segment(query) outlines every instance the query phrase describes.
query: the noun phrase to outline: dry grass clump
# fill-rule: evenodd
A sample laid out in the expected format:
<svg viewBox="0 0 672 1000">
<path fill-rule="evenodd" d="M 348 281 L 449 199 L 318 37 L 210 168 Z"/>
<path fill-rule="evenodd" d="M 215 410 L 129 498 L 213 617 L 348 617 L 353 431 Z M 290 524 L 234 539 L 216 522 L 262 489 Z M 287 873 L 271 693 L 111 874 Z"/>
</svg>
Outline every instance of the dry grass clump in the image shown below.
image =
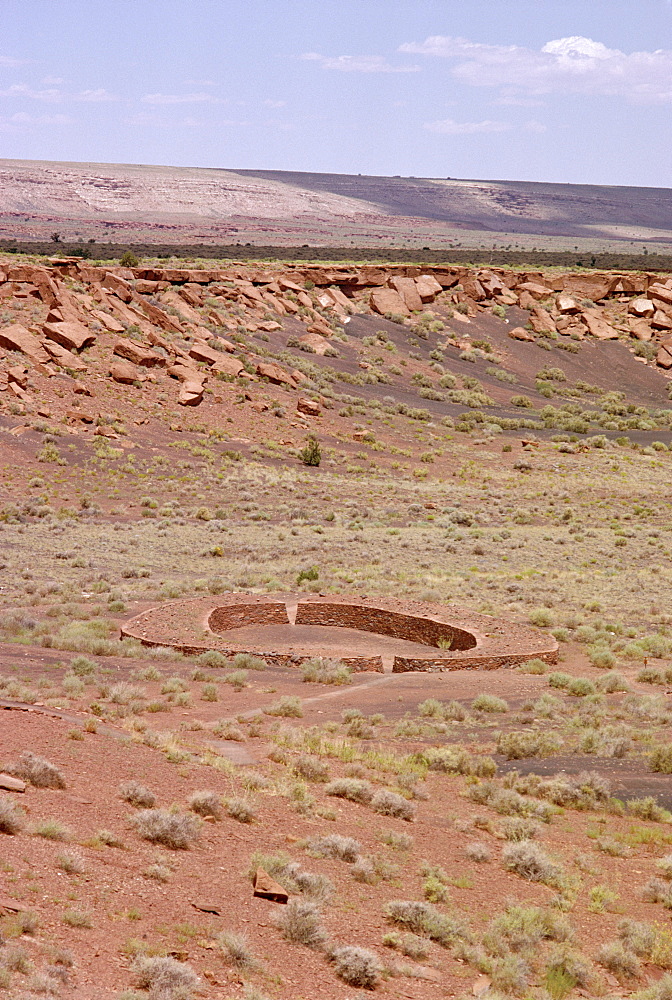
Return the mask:
<svg viewBox="0 0 672 1000">
<path fill-rule="evenodd" d="M 169 867 L 156 862 L 155 864 L 149 865 L 142 873 L 144 877 L 162 883 L 166 883 L 170 880 L 172 873 Z"/>
<path fill-rule="evenodd" d="M 145 809 L 130 817 L 130 821 L 141 837 L 153 843 L 157 843 L 172 849 L 188 850 L 198 838 L 200 827 L 196 818 L 190 815 L 175 813 L 161 809 Z"/>
<path fill-rule="evenodd" d="M 595 957 L 597 962 L 611 973 L 619 978 L 631 978 L 638 975 L 640 968 L 640 963 L 635 953 L 625 946 L 621 940 L 604 943 L 598 950 Z"/>
<path fill-rule="evenodd" d="M 285 939 L 292 943 L 319 950 L 325 946 L 327 939 L 326 931 L 321 922 L 321 914 L 318 906 L 314 902 L 303 899 L 292 899 L 283 909 L 277 918 L 277 925 Z"/>
<path fill-rule="evenodd" d="M 508 760 L 536 757 L 542 757 L 549 756 L 559 751 L 562 745 L 562 740 L 554 734 L 541 731 L 515 731 L 506 733 L 499 733 L 497 741 L 497 752 L 503 755 Z"/>
<path fill-rule="evenodd" d="M 668 854 L 658 860 L 656 866 L 661 876 L 668 880 L 672 880 L 672 854 Z"/>
<path fill-rule="evenodd" d="M 305 660 L 301 667 L 303 681 L 331 685 L 345 685 L 351 683 L 352 669 L 339 661 L 317 657 Z"/>
<path fill-rule="evenodd" d="M 154 807 L 156 803 L 156 798 L 153 792 L 141 784 L 133 780 L 129 780 L 120 784 L 119 789 L 119 794 L 122 800 L 138 808 L 146 808 L 150 809 Z"/>
<path fill-rule="evenodd" d="M 430 942 L 426 939 L 410 932 L 402 933 L 392 931 L 385 934 L 382 939 L 382 943 L 387 947 L 394 949 L 415 960 L 423 960 L 428 956 L 430 949 Z"/>
<path fill-rule="evenodd" d="M 251 804 L 243 798 L 234 797 L 228 800 L 226 804 L 228 815 L 239 822 L 249 824 L 255 822 L 257 818 L 256 812 Z"/>
<path fill-rule="evenodd" d="M 469 775 L 484 778 L 492 778 L 497 772 L 497 764 L 490 756 L 473 756 L 461 747 L 430 747 L 417 754 L 419 762 L 425 763 L 431 771 L 445 773 Z"/>
<path fill-rule="evenodd" d="M 23 813 L 7 795 L 0 797 L 0 833 L 4 833 L 10 835 L 14 835 L 20 832 L 24 826 L 24 817 Z"/>
<path fill-rule="evenodd" d="M 505 700 L 493 695 L 486 693 L 481 693 L 474 698 L 471 704 L 472 709 L 488 713 L 506 713 L 509 709 L 508 703 Z"/>
<path fill-rule="evenodd" d="M 466 857 L 470 860 L 479 863 L 489 862 L 492 858 L 492 853 L 489 847 L 485 844 L 481 842 L 473 842 L 466 845 L 464 849 Z"/>
<path fill-rule="evenodd" d="M 374 989 L 380 980 L 381 966 L 377 956 L 370 950 L 357 946 L 343 946 L 333 950 L 329 957 L 334 964 L 336 975 L 349 985 L 366 989 Z"/>
<path fill-rule="evenodd" d="M 82 928 L 89 929 L 94 925 L 90 914 L 80 909 L 72 908 L 65 911 L 63 915 L 63 922 L 69 926 L 76 928 Z"/>
<path fill-rule="evenodd" d="M 16 763 L 5 768 L 7 772 L 20 778 L 33 786 L 41 788 L 64 789 L 66 785 L 64 775 L 56 766 L 46 759 L 35 754 L 30 751 L 24 751 L 20 755 Z"/>
<path fill-rule="evenodd" d="M 194 791 L 189 798 L 187 804 L 190 810 L 199 815 L 205 817 L 209 816 L 216 820 L 220 820 L 222 813 L 221 799 L 214 791 L 206 790 Z"/>
<path fill-rule="evenodd" d="M 540 846 L 529 841 L 523 841 L 508 845 L 502 852 L 502 861 L 505 867 L 527 880 L 549 884 L 558 883 L 562 870 Z"/>
<path fill-rule="evenodd" d="M 308 781 L 317 782 L 324 782 L 328 781 L 330 774 L 328 766 L 323 762 L 317 758 L 306 756 L 300 756 L 294 764 L 294 771 Z"/>
<path fill-rule="evenodd" d="M 412 849 L 414 845 L 413 837 L 409 834 L 392 830 L 382 830 L 379 835 L 381 842 L 396 850 L 403 851 L 407 851 Z"/>
<path fill-rule="evenodd" d="M 139 956 L 133 963 L 132 970 L 135 976 L 135 984 L 142 989 L 148 990 L 150 1000 L 191 1000 L 200 983 L 200 979 L 189 965 L 169 957 L 151 957 Z"/>
<path fill-rule="evenodd" d="M 48 819 L 37 822 L 31 829 L 31 834 L 53 841 L 65 841 L 70 839 L 72 835 L 71 831 L 66 825 L 55 819 Z"/>
<path fill-rule="evenodd" d="M 272 716 L 301 718 L 303 714 L 300 697 L 287 695 L 282 697 L 276 702 L 264 709 L 264 713 Z"/>
<path fill-rule="evenodd" d="M 653 903 L 662 903 L 667 909 L 672 909 L 672 886 L 658 878 L 651 878 L 644 886 L 642 890 L 642 897 L 645 901 Z"/>
<path fill-rule="evenodd" d="M 534 948 L 542 941 L 547 940 L 563 943 L 570 941 L 573 936 L 573 929 L 564 914 L 534 906 L 519 904 L 510 904 L 505 911 L 494 918 L 483 936 L 483 944 L 489 953 L 504 956 L 508 951 L 521 952 Z"/>
<path fill-rule="evenodd" d="M 402 796 L 388 790 L 380 789 L 374 795 L 370 803 L 371 807 L 374 811 L 383 815 L 393 816 L 410 822 L 415 819 L 416 809 L 415 805 Z"/>
<path fill-rule="evenodd" d="M 390 901 L 385 908 L 385 914 L 391 922 L 416 934 L 421 934 L 435 941 L 444 947 L 449 947 L 458 940 L 465 941 L 471 940 L 471 935 L 467 927 L 459 918 L 441 913 L 432 903 L 406 900 Z"/>
<path fill-rule="evenodd" d="M 247 938 L 244 934 L 224 931 L 217 935 L 217 942 L 225 958 L 238 970 L 250 972 L 259 968 L 260 963 L 254 954 Z"/>
<path fill-rule="evenodd" d="M 309 838 L 308 847 L 311 853 L 319 857 L 328 857 L 350 863 L 357 862 L 362 846 L 353 838 L 335 834 L 331 834 L 326 836 Z"/>
<path fill-rule="evenodd" d="M 374 794 L 373 786 L 369 782 L 365 780 L 354 778 L 341 778 L 333 781 L 324 788 L 327 795 L 344 798 L 357 803 L 367 805 L 371 804 Z"/>
<path fill-rule="evenodd" d="M 56 856 L 56 867 L 68 874 L 82 874 L 85 870 L 85 861 L 79 854 L 72 852 L 65 852 Z"/>
<path fill-rule="evenodd" d="M 505 818 L 501 824 L 501 831 L 506 840 L 517 842 L 533 839 L 537 837 L 541 829 L 539 824 L 533 821 L 520 817 L 514 816 Z"/>
</svg>

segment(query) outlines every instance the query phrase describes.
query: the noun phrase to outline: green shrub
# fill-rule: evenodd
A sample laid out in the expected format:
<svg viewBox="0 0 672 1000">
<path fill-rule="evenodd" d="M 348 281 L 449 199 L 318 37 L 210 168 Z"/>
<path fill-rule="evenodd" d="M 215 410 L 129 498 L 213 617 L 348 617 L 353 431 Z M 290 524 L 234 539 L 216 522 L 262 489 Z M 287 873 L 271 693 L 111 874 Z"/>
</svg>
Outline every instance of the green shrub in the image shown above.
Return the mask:
<svg viewBox="0 0 672 1000">
<path fill-rule="evenodd" d="M 485 693 L 481 693 L 474 698 L 471 704 L 472 709 L 489 713 L 506 713 L 509 709 L 508 703 L 505 700 L 493 695 Z"/>
</svg>

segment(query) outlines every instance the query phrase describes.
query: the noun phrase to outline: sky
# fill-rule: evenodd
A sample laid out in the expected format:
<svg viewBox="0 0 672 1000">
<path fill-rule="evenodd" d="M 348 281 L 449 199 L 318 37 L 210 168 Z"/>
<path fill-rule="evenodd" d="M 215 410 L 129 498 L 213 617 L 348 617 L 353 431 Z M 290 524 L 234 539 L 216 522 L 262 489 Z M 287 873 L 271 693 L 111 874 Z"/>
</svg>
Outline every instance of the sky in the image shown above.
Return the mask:
<svg viewBox="0 0 672 1000">
<path fill-rule="evenodd" d="M 0 0 L 0 154 L 2 158 L 310 171 L 343 173 L 672 187 L 672 0 L 256 0 Z"/>
</svg>

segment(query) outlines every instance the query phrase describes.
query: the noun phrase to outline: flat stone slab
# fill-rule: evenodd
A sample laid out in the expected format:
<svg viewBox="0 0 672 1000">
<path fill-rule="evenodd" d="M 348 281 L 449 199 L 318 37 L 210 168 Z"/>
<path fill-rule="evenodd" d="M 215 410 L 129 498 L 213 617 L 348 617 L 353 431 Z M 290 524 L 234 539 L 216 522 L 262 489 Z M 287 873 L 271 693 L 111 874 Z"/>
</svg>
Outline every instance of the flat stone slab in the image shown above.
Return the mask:
<svg viewBox="0 0 672 1000">
<path fill-rule="evenodd" d="M 26 791 L 26 783 L 20 779 L 4 773 L 0 773 L 0 789 L 7 791 L 22 793 Z"/>
</svg>

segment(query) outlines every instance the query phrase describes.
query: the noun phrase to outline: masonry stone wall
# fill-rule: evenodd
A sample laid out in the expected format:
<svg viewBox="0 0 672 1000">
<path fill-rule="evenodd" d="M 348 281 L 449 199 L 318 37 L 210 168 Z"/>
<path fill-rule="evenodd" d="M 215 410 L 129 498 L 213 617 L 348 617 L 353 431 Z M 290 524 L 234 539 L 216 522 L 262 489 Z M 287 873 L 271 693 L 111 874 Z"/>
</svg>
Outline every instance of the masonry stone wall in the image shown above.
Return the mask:
<svg viewBox="0 0 672 1000">
<path fill-rule="evenodd" d="M 438 647 L 443 640 L 451 650 L 466 650 L 476 646 L 476 639 L 468 632 L 447 624 L 416 616 L 407 615 L 362 604 L 326 603 L 299 603 L 295 624 L 346 627 L 393 637 L 430 646 Z"/>
</svg>

